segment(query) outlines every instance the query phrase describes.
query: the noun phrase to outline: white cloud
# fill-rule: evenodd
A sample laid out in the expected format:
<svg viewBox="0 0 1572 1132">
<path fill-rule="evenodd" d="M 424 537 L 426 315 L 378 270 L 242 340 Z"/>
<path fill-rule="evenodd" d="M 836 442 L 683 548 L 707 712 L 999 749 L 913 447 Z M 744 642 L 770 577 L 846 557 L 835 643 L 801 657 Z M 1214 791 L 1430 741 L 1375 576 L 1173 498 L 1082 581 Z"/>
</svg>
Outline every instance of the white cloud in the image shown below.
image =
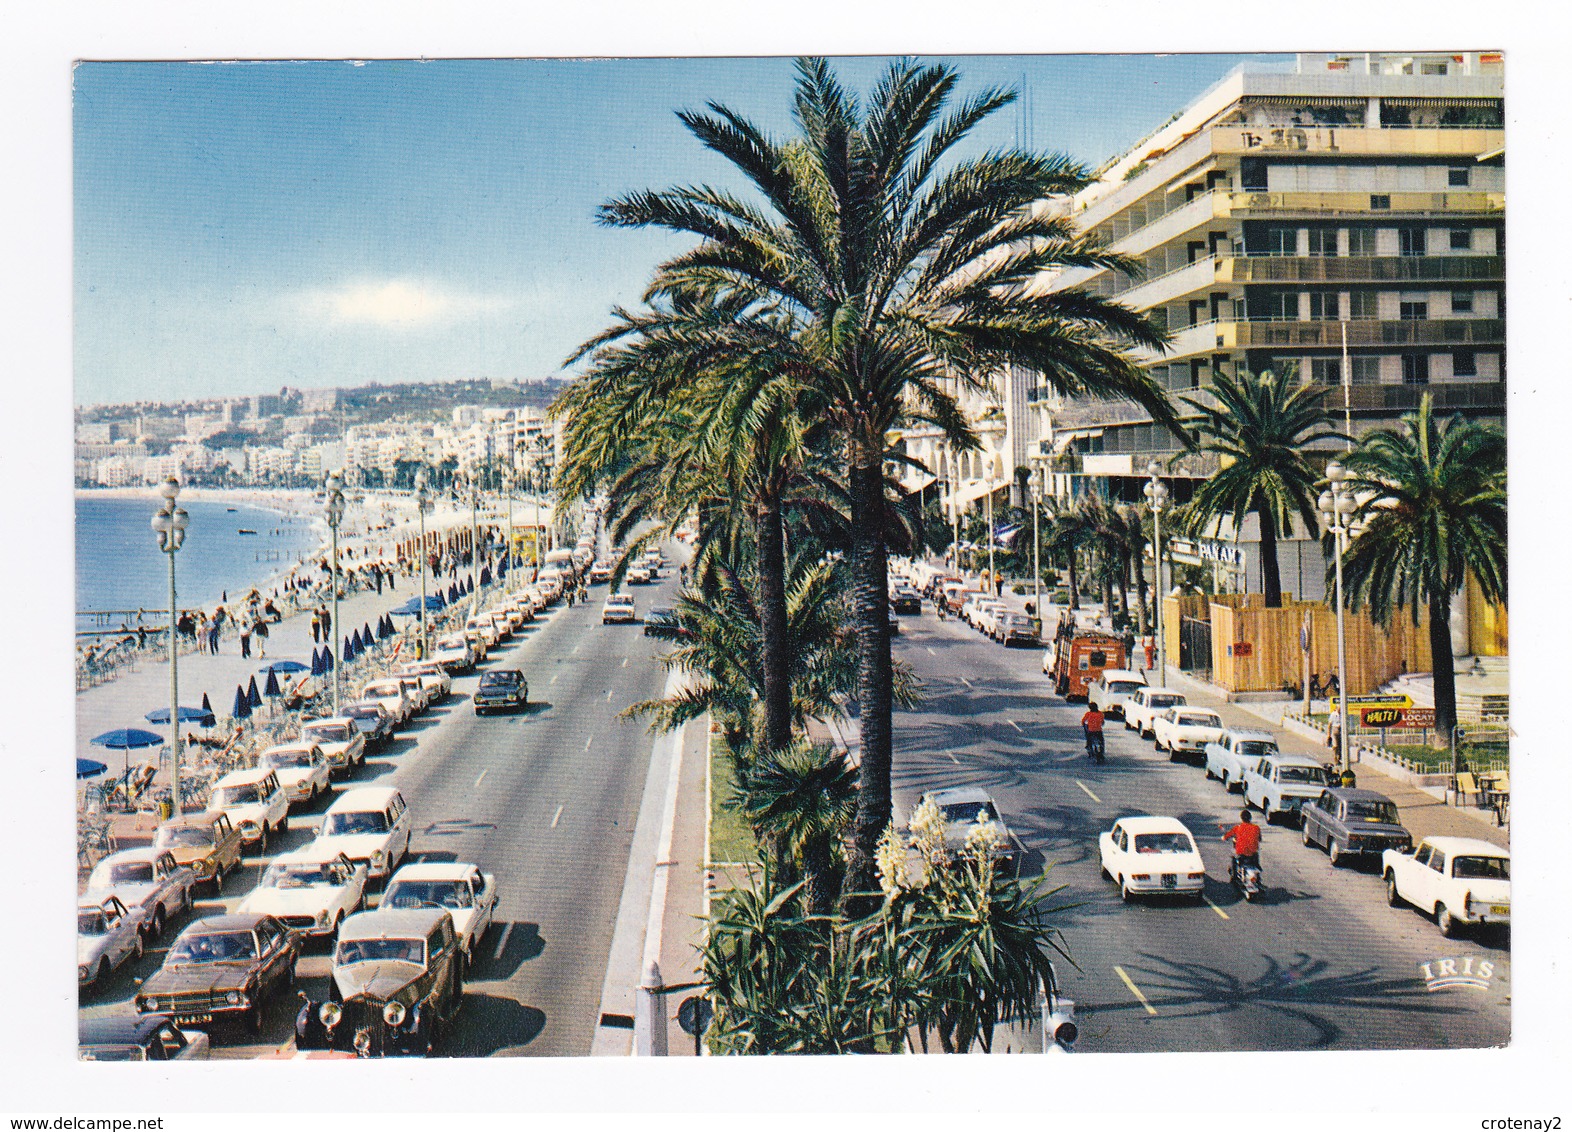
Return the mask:
<svg viewBox="0 0 1572 1132">
<path fill-rule="evenodd" d="M 454 291 L 414 279 L 392 279 L 377 281 L 356 281 L 336 288 L 306 291 L 296 295 L 297 304 L 311 318 L 325 318 L 334 323 L 368 325 L 391 329 L 415 329 L 449 325 L 509 309 L 517 305 L 516 298 Z"/>
</svg>

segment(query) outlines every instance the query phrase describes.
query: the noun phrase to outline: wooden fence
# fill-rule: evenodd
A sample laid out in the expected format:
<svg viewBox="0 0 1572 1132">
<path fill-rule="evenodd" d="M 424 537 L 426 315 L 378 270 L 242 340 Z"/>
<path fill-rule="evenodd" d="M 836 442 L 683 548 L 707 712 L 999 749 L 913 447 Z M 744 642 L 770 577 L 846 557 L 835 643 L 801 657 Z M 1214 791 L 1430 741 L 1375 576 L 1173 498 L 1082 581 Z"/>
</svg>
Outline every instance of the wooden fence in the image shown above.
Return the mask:
<svg viewBox="0 0 1572 1132">
<path fill-rule="evenodd" d="M 1321 603 L 1287 602 L 1279 610 L 1260 607 L 1235 608 L 1214 602 L 1209 608 L 1213 629 L 1213 681 L 1231 691 L 1268 691 L 1301 684 L 1305 658 L 1300 646 L 1300 631 L 1308 613 L 1310 628 L 1310 670 L 1325 679 L 1337 670 L 1336 615 Z M 1422 610 L 1417 627 L 1408 617 L 1398 616 L 1386 629 L 1376 626 L 1366 613 L 1345 613 L 1348 692 L 1363 695 L 1403 673 L 1430 671 L 1428 617 Z"/>
</svg>

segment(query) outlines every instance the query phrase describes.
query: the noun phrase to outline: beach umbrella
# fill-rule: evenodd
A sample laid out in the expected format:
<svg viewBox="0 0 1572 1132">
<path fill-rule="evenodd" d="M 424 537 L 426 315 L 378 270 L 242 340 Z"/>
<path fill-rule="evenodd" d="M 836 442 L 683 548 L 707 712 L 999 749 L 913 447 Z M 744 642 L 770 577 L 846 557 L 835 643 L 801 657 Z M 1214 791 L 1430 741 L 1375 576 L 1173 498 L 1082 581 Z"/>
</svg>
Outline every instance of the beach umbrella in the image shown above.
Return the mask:
<svg viewBox="0 0 1572 1132">
<path fill-rule="evenodd" d="M 460 596 L 460 592 L 456 584 L 450 584 L 448 591 L 448 602 L 456 602 Z"/>
<path fill-rule="evenodd" d="M 243 720 L 249 718 L 251 711 L 251 705 L 245 687 L 237 684 L 231 715 L 234 720 Z"/>
<path fill-rule="evenodd" d="M 367 646 L 366 640 L 362 635 L 359 629 L 356 629 L 352 636 L 352 647 L 357 654 L 363 652 Z"/>
<path fill-rule="evenodd" d="M 325 644 L 322 649 L 323 667 L 323 674 L 331 673 L 335 667 L 335 660 L 331 650 L 330 651 Z"/>
<path fill-rule="evenodd" d="M 178 707 L 177 716 L 179 722 L 196 723 L 204 727 L 213 726 L 216 721 L 210 709 L 186 707 Z M 167 706 L 148 712 L 144 718 L 150 723 L 168 725 L 170 717 L 170 710 Z"/>
<path fill-rule="evenodd" d="M 325 671 L 323 667 L 320 650 L 314 648 L 311 659 L 310 675 L 314 677 L 321 676 Z"/>
<path fill-rule="evenodd" d="M 368 622 L 362 625 L 362 636 L 363 646 L 368 648 L 372 646 L 373 638 L 373 634 Z"/>
<path fill-rule="evenodd" d="M 356 650 L 352 638 L 346 637 L 343 641 L 340 652 L 341 659 L 346 663 L 352 663 L 356 658 Z"/>
<path fill-rule="evenodd" d="M 215 717 L 208 694 L 204 692 L 202 697 L 201 708 L 209 717 Z M 211 727 L 211 724 L 206 725 Z"/>
<path fill-rule="evenodd" d="M 393 631 L 391 623 L 391 615 L 385 614 L 379 620 L 377 631 L 377 636 L 379 640 L 385 639 L 392 635 Z"/>
<path fill-rule="evenodd" d="M 76 762 L 76 778 L 80 780 L 94 777 L 105 772 L 108 767 L 104 764 L 96 761 L 77 757 Z"/>
<path fill-rule="evenodd" d="M 164 736 L 144 730 L 133 728 L 123 728 L 106 732 L 93 738 L 90 742 L 95 745 L 111 749 L 129 750 L 161 745 L 165 742 Z"/>
<path fill-rule="evenodd" d="M 276 671 L 270 668 L 267 672 L 267 677 L 265 685 L 263 689 L 263 694 L 269 698 L 276 698 L 282 696 L 282 691 L 278 682 Z"/>
<path fill-rule="evenodd" d="M 289 674 L 308 670 L 308 665 L 295 660 L 280 660 L 272 662 L 258 671 L 268 673 L 275 672 L 285 674 Z"/>
<path fill-rule="evenodd" d="M 247 690 L 247 698 L 252 708 L 259 707 L 262 705 L 262 699 L 254 675 L 250 678 Z"/>
</svg>

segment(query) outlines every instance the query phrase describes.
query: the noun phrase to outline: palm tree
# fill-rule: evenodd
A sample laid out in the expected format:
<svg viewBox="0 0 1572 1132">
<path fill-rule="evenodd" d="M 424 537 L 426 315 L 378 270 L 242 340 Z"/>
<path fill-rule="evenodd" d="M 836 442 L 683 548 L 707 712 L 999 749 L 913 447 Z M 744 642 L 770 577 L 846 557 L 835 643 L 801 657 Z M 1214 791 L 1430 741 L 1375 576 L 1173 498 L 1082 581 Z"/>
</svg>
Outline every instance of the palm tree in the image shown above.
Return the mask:
<svg viewBox="0 0 1572 1132">
<path fill-rule="evenodd" d="M 915 423 L 936 424 L 958 448 L 977 443 L 948 385 L 982 388 L 988 375 L 1014 363 L 1039 372 L 1062 393 L 1128 397 L 1167 423 L 1175 422 L 1165 394 L 1119 347 L 1126 344 L 1160 348 L 1167 338 L 1142 316 L 1116 303 L 1074 288 L 1044 294 L 1028 286 L 1054 268 L 1086 266 L 1133 272 L 1134 264 L 1075 231 L 1072 220 L 1037 207 L 1042 200 L 1075 192 L 1089 182 L 1086 172 L 1065 157 L 1001 151 L 961 161 L 950 154 L 980 122 L 1014 100 L 1012 91 L 988 90 L 947 111 L 959 78 L 950 67 L 897 61 L 877 84 L 866 109 L 844 90 L 824 60 L 801 59 L 794 112 L 799 134 L 783 144 L 722 104 L 679 115 L 700 142 L 736 166 L 762 199 L 762 205 L 709 186 L 636 193 L 603 206 L 601 220 L 618 226 L 663 228 L 699 237 L 697 246 L 663 263 L 650 290 L 654 296 L 703 289 L 739 296 L 749 305 L 723 321 L 672 306 L 659 317 L 658 333 L 785 374 L 818 391 L 843 449 L 851 505 L 852 563 L 860 653 L 859 712 L 862 760 L 850 891 L 872 890 L 874 849 L 890 815 L 892 673 L 887 616 L 886 534 L 889 522 L 883 472 L 886 432 Z M 627 332 L 619 326 L 584 348 L 596 349 Z"/>
<path fill-rule="evenodd" d="M 784 750 L 765 749 L 756 756 L 741 776 L 742 812 L 762 842 L 771 847 L 776 875 L 789 882 L 800 875 L 804 882 L 804 900 L 810 914 L 821 915 L 831 912 L 838 890 L 835 861 L 836 846 L 856 807 L 856 773 L 842 754 L 829 747 L 800 740 Z"/>
<path fill-rule="evenodd" d="M 1398 429 L 1384 428 L 1367 432 L 1345 462 L 1350 473 L 1347 483 L 1361 504 L 1354 518 L 1364 529 L 1351 541 L 1344 559 L 1345 585 L 1353 608 L 1365 602 L 1378 623 L 1387 624 L 1398 611 L 1407 608 L 1417 624 L 1419 606 L 1427 608 L 1437 731 L 1447 735 L 1456 723 L 1456 696 L 1449 626 L 1450 603 L 1472 573 L 1487 601 L 1504 603 L 1507 591 L 1506 439 L 1499 430 L 1455 415 L 1439 422 L 1434 415 L 1431 395 L 1426 392 L 1416 413 L 1405 414 Z"/>
<path fill-rule="evenodd" d="M 1269 371 L 1257 376 L 1245 372 L 1236 379 L 1219 373 L 1204 395 L 1182 398 L 1202 418 L 1197 427 L 1200 450 L 1218 454 L 1222 467 L 1208 479 L 1200 481 L 1191 504 L 1199 514 L 1230 517 L 1237 531 L 1251 512 L 1258 516 L 1265 605 L 1270 608 L 1281 607 L 1282 597 L 1277 549 L 1278 534 L 1290 531 L 1293 514 L 1297 513 L 1310 531 L 1317 528 L 1315 505 L 1318 475 L 1306 457 L 1304 449 L 1320 441 L 1347 438 L 1333 429 L 1323 403 L 1324 391 L 1309 385 L 1298 385 L 1286 374 L 1275 377 Z"/>
<path fill-rule="evenodd" d="M 1047 545 L 1051 553 L 1062 558 L 1066 564 L 1068 598 L 1070 610 L 1080 610 L 1079 557 L 1089 538 L 1090 526 L 1083 505 L 1077 504 L 1065 507 L 1054 516 L 1046 539 Z"/>
</svg>

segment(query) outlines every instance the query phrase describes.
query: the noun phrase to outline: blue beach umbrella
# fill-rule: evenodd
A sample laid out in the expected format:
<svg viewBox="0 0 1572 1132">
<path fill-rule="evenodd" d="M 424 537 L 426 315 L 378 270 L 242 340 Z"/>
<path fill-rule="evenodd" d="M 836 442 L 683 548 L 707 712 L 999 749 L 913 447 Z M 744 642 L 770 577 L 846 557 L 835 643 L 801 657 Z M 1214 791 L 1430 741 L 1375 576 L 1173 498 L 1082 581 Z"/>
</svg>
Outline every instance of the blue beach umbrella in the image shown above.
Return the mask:
<svg viewBox="0 0 1572 1132">
<path fill-rule="evenodd" d="M 176 713 L 179 721 L 185 723 L 195 723 L 203 727 L 212 727 L 216 721 L 211 709 L 196 708 L 181 706 Z M 170 710 L 167 706 L 148 712 L 144 718 L 150 723 L 164 725 L 169 724 Z"/>
<path fill-rule="evenodd" d="M 232 718 L 236 720 L 243 720 L 249 718 L 252 708 L 244 686 L 237 685 L 232 711 Z"/>
<path fill-rule="evenodd" d="M 277 673 L 288 674 L 308 670 L 308 665 L 295 660 L 281 660 L 272 662 L 258 671 L 268 673 Z"/>
<path fill-rule="evenodd" d="M 479 584 L 483 586 L 488 585 L 491 580 L 491 575 L 489 567 L 483 567 L 480 574 Z"/>
<path fill-rule="evenodd" d="M 319 649 L 314 649 L 312 654 L 310 668 L 310 675 L 314 677 L 321 676 L 325 671 L 322 664 L 321 653 Z"/>
<path fill-rule="evenodd" d="M 104 764 L 96 761 L 77 757 L 76 762 L 76 778 L 80 780 L 94 777 L 105 772 L 108 767 Z"/>
<path fill-rule="evenodd" d="M 133 728 L 123 728 L 106 732 L 94 738 L 90 742 L 95 745 L 111 749 L 130 750 L 162 745 L 165 741 L 164 736 L 144 730 Z"/>
<path fill-rule="evenodd" d="M 267 677 L 265 685 L 263 689 L 263 694 L 269 698 L 276 698 L 282 696 L 282 691 L 278 682 L 277 675 L 273 669 L 269 669 L 267 673 Z"/>
<path fill-rule="evenodd" d="M 214 714 L 208 694 L 204 692 L 202 697 L 201 708 L 208 716 L 213 717 Z"/>
<path fill-rule="evenodd" d="M 340 651 L 340 658 L 345 663 L 351 663 L 355 660 L 356 655 L 351 638 L 346 637 L 343 640 Z"/>
<path fill-rule="evenodd" d="M 450 584 L 448 591 L 448 602 L 454 602 L 459 600 L 460 592 L 456 584 Z"/>
<path fill-rule="evenodd" d="M 368 623 L 363 623 L 362 630 L 362 639 L 368 646 L 373 639 L 373 635 L 372 630 Z M 381 623 L 379 619 L 379 628 Z"/>
<path fill-rule="evenodd" d="M 247 697 L 251 707 L 255 708 L 262 705 L 262 699 L 254 675 L 250 678 L 247 690 Z"/>
<path fill-rule="evenodd" d="M 325 644 L 322 649 L 323 671 L 323 675 L 330 673 L 334 670 L 336 663 L 332 652 Z"/>
<path fill-rule="evenodd" d="M 367 646 L 365 637 L 363 637 L 359 629 L 356 629 L 352 636 L 352 646 L 357 655 L 363 652 Z"/>
</svg>

